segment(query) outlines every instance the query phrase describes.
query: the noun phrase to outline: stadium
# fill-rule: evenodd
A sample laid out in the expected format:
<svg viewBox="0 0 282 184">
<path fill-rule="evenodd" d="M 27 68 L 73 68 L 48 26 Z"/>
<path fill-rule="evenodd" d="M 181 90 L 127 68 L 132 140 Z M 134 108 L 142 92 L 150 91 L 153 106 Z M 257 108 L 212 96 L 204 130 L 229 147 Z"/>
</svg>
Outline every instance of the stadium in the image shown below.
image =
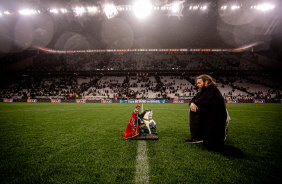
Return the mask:
<svg viewBox="0 0 282 184">
<path fill-rule="evenodd" d="M 0 180 L 4 183 L 281 183 L 282 177 L 281 148 L 282 88 L 281 73 L 282 69 L 281 2 L 277 0 L 153 0 L 133 1 L 123 0 L 116 1 L 70 0 L 54 1 L 32 0 L 0 2 L 0 58 L 1 62 L 0 103 L 0 168 L 1 173 Z M 183 141 L 190 137 L 189 124 L 189 103 L 199 90 L 196 84 L 196 77 L 202 74 L 208 74 L 213 78 L 225 101 L 231 119 L 229 124 L 226 144 L 239 148 L 244 154 L 244 158 L 232 158 L 205 149 L 202 144 L 188 144 Z M 142 110 L 153 109 L 159 140 L 143 141 L 121 138 L 136 104 L 141 104 Z"/>
</svg>

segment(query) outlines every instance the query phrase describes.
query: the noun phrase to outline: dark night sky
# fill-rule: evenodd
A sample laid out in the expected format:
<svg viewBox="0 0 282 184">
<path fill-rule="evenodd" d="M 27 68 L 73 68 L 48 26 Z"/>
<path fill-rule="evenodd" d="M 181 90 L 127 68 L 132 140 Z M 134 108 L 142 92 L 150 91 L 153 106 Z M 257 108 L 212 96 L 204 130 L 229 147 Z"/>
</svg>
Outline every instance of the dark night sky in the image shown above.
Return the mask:
<svg viewBox="0 0 282 184">
<path fill-rule="evenodd" d="M 181 16 L 170 15 L 165 12 L 159 12 L 155 13 L 145 20 L 140 20 L 135 17 L 132 12 L 124 12 L 111 19 L 107 19 L 104 14 L 77 17 L 70 12 L 66 15 L 53 15 L 49 13 L 47 9 L 61 6 L 69 9 L 77 5 L 87 6 L 88 5 L 96 5 L 100 6 L 109 1 L 102 1 L 72 0 L 58 1 L 28 0 L 24 1 L 12 0 L 1 5 L 1 10 L 5 9 L 15 12 L 22 7 L 33 7 L 41 10 L 41 14 L 32 16 L 22 16 L 17 15 L 1 17 L 0 22 L 0 42 L 6 44 L 1 44 L 0 49 L 1 52 L 11 52 L 23 50 L 35 46 L 47 47 L 58 50 L 104 49 L 156 48 L 235 48 L 255 44 L 255 50 L 266 50 L 270 49 L 276 52 L 281 51 L 281 9 L 278 5 L 279 1 L 266 1 L 277 3 L 274 11 L 267 12 L 251 11 L 248 9 L 243 9 L 239 11 L 220 11 L 221 5 L 231 1 L 201 0 L 185 1 Z M 189 5 L 205 3 L 209 6 L 208 11 L 189 11 Z M 254 0 L 235 0 L 244 7 L 249 7 Z M 115 5 L 125 5 L 132 4 L 133 1 L 125 0 L 114 1 Z M 172 1 L 159 0 L 154 2 L 158 5 L 170 4 Z"/>
</svg>

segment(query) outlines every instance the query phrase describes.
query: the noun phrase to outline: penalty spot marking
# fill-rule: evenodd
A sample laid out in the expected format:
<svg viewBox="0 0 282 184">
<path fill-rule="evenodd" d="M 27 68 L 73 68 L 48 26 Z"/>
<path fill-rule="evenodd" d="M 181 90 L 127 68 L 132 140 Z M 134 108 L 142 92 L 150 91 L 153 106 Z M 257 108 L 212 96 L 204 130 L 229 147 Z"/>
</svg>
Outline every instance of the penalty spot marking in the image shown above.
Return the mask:
<svg viewBox="0 0 282 184">
<path fill-rule="evenodd" d="M 148 161 L 147 152 L 146 141 L 144 140 L 138 140 L 138 144 L 136 161 L 137 165 L 136 163 L 135 183 L 139 184 L 140 183 L 142 184 L 149 183 L 149 165 Z"/>
</svg>

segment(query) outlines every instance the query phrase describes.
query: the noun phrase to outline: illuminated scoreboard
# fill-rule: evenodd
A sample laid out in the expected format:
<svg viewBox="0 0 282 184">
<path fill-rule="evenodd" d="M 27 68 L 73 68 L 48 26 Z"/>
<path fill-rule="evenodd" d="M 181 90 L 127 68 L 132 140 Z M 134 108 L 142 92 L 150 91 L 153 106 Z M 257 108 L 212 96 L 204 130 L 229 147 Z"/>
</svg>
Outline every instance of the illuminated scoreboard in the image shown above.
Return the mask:
<svg viewBox="0 0 282 184">
<path fill-rule="evenodd" d="M 254 99 L 253 103 L 265 103 L 265 100 L 263 99 Z"/>
<path fill-rule="evenodd" d="M 103 99 L 102 98 L 101 103 L 112 103 L 112 100 L 110 99 Z"/>
<path fill-rule="evenodd" d="M 184 103 L 184 100 L 173 100 L 173 103 Z"/>
<path fill-rule="evenodd" d="M 229 99 L 231 100 L 227 100 L 227 103 L 238 103 L 238 99 Z"/>
<path fill-rule="evenodd" d="M 13 102 L 13 99 L 3 99 L 3 102 Z"/>
<path fill-rule="evenodd" d="M 37 99 L 27 99 L 27 102 L 30 103 L 36 103 L 37 101 Z"/>
<path fill-rule="evenodd" d="M 76 99 L 76 103 L 86 103 L 86 99 Z"/>
<path fill-rule="evenodd" d="M 61 99 L 51 99 L 51 103 L 61 103 Z"/>
</svg>

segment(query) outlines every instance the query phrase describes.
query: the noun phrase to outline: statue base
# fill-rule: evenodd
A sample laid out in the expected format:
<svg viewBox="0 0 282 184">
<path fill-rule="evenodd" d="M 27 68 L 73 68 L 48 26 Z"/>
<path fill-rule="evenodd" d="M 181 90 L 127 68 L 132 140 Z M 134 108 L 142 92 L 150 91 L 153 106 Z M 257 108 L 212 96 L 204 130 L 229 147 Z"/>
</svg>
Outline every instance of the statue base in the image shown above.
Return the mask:
<svg viewBox="0 0 282 184">
<path fill-rule="evenodd" d="M 137 136 L 130 139 L 134 140 L 158 140 L 158 136 L 156 135 L 150 134 L 145 135 L 147 136 Z"/>
</svg>

